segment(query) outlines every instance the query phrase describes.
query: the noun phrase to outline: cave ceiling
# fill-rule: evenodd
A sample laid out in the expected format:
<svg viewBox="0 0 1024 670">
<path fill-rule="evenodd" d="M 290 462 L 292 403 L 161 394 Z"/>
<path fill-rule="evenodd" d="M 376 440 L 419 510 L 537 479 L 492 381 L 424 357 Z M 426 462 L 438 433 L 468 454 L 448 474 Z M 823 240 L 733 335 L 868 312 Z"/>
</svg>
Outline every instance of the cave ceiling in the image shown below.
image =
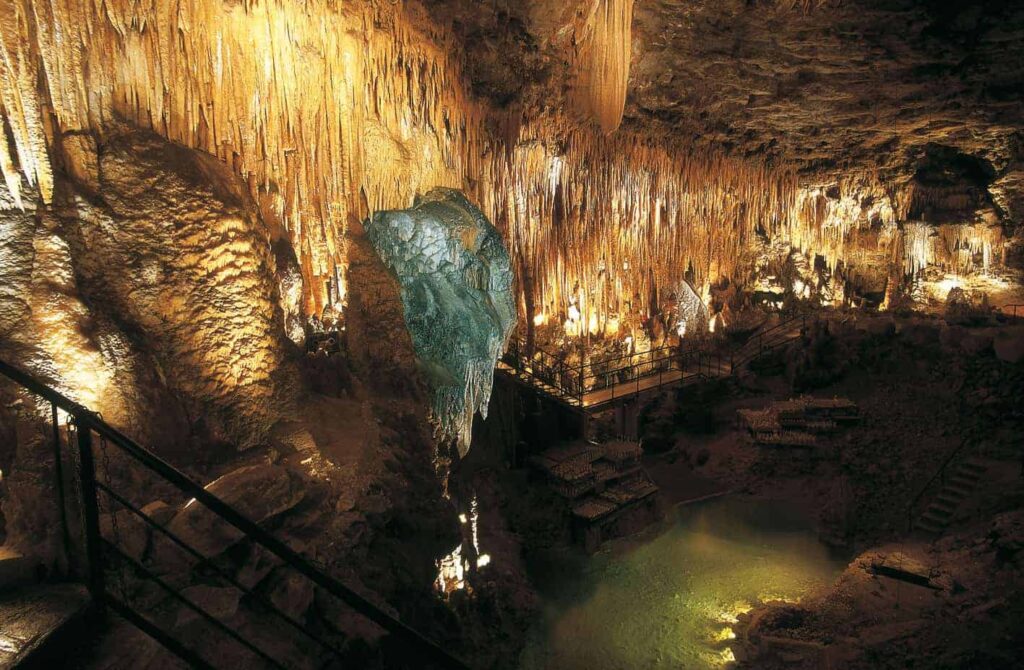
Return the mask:
<svg viewBox="0 0 1024 670">
<path fill-rule="evenodd" d="M 1010 1 L 954 2 L 935 0 L 636 0 L 632 25 L 632 56 L 623 129 L 795 166 L 808 177 L 866 170 L 907 178 L 915 174 L 937 147 L 975 157 L 1000 173 L 1020 160 L 1024 94 L 1024 3 Z M 475 0 L 432 0 L 426 4 L 437 21 L 448 23 L 460 40 L 474 92 L 501 105 L 534 110 L 562 106 L 572 82 L 573 27 L 590 4 L 585 0 L 550 0 L 479 2 Z"/>
</svg>

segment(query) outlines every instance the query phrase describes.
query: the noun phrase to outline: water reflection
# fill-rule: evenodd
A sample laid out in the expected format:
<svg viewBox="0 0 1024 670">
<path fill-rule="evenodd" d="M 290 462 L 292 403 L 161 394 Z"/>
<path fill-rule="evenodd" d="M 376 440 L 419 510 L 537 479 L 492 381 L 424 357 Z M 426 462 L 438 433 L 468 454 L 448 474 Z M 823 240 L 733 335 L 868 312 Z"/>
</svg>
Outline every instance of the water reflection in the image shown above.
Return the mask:
<svg viewBox="0 0 1024 670">
<path fill-rule="evenodd" d="M 728 646 L 736 616 L 759 600 L 778 599 L 794 600 L 832 581 L 844 564 L 819 543 L 802 516 L 779 505 L 730 500 L 721 500 L 679 509 L 675 523 L 655 536 L 621 545 L 590 558 L 577 555 L 533 556 L 531 572 L 543 598 L 543 616 L 531 635 L 519 665 L 524 670 L 544 668 L 601 670 L 619 668 L 717 668 L 734 659 Z"/>
</svg>

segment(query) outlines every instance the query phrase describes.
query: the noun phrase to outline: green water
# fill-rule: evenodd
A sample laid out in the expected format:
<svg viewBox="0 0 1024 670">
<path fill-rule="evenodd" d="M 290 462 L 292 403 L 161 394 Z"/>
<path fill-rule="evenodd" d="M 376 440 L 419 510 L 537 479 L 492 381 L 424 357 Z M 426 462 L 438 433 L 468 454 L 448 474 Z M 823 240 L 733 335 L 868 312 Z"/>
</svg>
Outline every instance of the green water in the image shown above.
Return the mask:
<svg viewBox="0 0 1024 670">
<path fill-rule="evenodd" d="M 762 599 L 796 600 L 816 588 L 831 583 L 845 563 L 832 558 L 800 515 L 777 505 L 725 499 L 677 509 L 675 523 L 658 534 L 609 549 L 589 558 L 578 555 L 531 557 L 531 572 L 542 598 L 542 615 L 533 629 L 519 663 L 522 669 L 592 670 L 645 668 L 702 669 L 719 668 L 732 659 L 728 644 L 735 615 Z"/>
</svg>

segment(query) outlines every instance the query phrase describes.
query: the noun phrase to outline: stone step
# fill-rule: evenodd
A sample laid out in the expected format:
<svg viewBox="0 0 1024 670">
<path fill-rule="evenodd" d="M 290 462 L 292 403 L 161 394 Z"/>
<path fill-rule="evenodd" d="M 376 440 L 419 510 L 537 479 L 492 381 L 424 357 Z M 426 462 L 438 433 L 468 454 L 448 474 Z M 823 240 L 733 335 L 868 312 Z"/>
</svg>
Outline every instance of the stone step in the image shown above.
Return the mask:
<svg viewBox="0 0 1024 670">
<path fill-rule="evenodd" d="M 977 482 L 981 480 L 981 475 L 978 473 L 970 470 L 962 469 L 957 469 L 950 473 L 949 478 L 952 479 L 959 479 L 972 482 Z"/>
<path fill-rule="evenodd" d="M 929 507 L 928 509 L 944 513 L 951 516 L 959 507 L 959 505 L 955 503 L 951 503 L 947 501 L 935 500 Z"/>
<path fill-rule="evenodd" d="M 946 487 L 951 488 L 955 488 L 963 491 L 966 496 L 972 495 L 977 489 L 980 482 L 967 480 L 957 477 L 952 477 L 946 480 Z"/>
<path fill-rule="evenodd" d="M 941 528 L 945 528 L 948 524 L 949 520 L 948 516 L 944 518 L 936 515 L 930 509 L 921 516 L 921 521 L 929 523 L 931 525 L 935 525 Z"/>
<path fill-rule="evenodd" d="M 964 497 L 969 496 L 974 491 L 975 487 L 971 485 L 967 485 L 958 482 L 948 481 L 942 490 L 955 492 L 960 494 Z"/>
<path fill-rule="evenodd" d="M 958 506 L 967 498 L 961 493 L 944 489 L 936 496 L 936 502 L 940 502 L 947 505 Z"/>
<path fill-rule="evenodd" d="M 91 601 L 85 588 L 77 584 L 39 584 L 0 594 L 0 670 L 59 667 L 67 652 L 68 643 L 74 640 L 77 628 L 86 626 L 90 619 Z"/>
<path fill-rule="evenodd" d="M 915 528 L 931 534 L 937 534 L 942 532 L 945 527 L 943 524 L 933 523 L 922 518 L 917 521 L 915 525 Z"/>
<path fill-rule="evenodd" d="M 972 459 L 968 459 L 960 464 L 959 469 L 971 471 L 979 475 L 983 475 L 989 470 L 989 465 L 984 462 Z"/>
</svg>

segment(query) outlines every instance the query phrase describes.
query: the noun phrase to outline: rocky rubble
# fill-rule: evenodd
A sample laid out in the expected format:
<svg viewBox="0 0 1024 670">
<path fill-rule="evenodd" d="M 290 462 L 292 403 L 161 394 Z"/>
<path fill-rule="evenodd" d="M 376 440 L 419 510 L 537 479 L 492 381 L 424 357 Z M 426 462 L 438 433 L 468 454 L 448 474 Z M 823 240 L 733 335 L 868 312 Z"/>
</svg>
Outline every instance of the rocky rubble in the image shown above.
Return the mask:
<svg viewBox="0 0 1024 670">
<path fill-rule="evenodd" d="M 741 668 L 814 668 L 823 663 L 849 668 L 956 667 L 1010 668 L 1020 663 L 1024 639 L 1016 618 L 1024 609 L 1024 602 L 1019 595 L 1024 576 L 1024 563 L 1021 559 L 1021 512 L 1017 510 L 997 515 L 987 525 L 983 523 L 944 538 L 933 544 L 912 540 L 873 549 L 858 556 L 830 589 L 798 604 L 767 603 L 742 616 L 737 631 L 736 654 Z M 875 566 L 884 565 L 924 577 L 928 582 L 926 587 L 876 574 Z"/>
</svg>

